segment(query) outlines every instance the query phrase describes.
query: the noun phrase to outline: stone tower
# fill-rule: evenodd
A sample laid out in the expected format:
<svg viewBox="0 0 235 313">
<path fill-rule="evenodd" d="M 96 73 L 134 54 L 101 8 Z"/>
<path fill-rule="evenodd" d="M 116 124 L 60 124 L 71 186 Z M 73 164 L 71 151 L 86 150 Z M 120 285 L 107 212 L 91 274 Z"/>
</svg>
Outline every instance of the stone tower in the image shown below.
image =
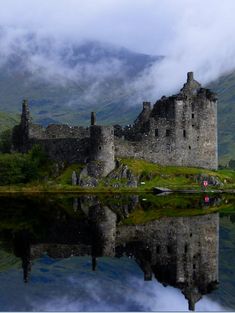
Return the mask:
<svg viewBox="0 0 235 313">
<path fill-rule="evenodd" d="M 190 166 L 192 165 L 205 168 L 218 169 L 218 155 L 217 132 L 217 96 L 209 90 L 201 87 L 201 86 L 198 82 L 194 80 L 192 72 L 188 73 L 188 78 L 187 82 L 181 90 L 180 94 L 182 95 L 183 100 L 176 100 L 175 108 L 176 116 L 176 128 L 177 126 L 176 140 L 177 158 L 181 159 L 182 163 Z"/>
<path fill-rule="evenodd" d="M 30 115 L 28 103 L 29 102 L 25 99 L 22 104 L 22 108 L 21 119 L 20 124 L 14 127 L 13 130 L 12 136 L 13 146 L 13 150 L 16 150 L 22 153 L 24 153 L 28 151 L 29 147 L 29 133 L 31 120 Z"/>
<path fill-rule="evenodd" d="M 114 152 L 114 130 L 113 126 L 106 126 L 94 125 L 94 124 L 90 126 L 90 161 L 88 165 L 88 175 L 96 177 L 103 177 L 110 173 L 115 167 Z M 94 121 L 94 114 L 92 114 L 92 121 Z"/>
<path fill-rule="evenodd" d="M 28 101 L 27 99 L 24 99 L 22 105 L 21 123 L 21 128 L 23 139 L 23 141 L 27 142 L 29 137 L 29 133 L 30 115 Z"/>
<path fill-rule="evenodd" d="M 217 169 L 218 164 L 217 125 L 217 96 L 209 90 L 202 87 L 193 77 L 193 73 L 189 72 L 187 76 L 187 81 L 184 85 L 179 94 L 168 97 L 163 97 L 155 103 L 150 116 L 152 122 L 151 127 L 151 137 L 146 139 L 151 141 L 151 150 L 149 155 L 152 155 L 152 161 L 167 165 L 189 166 L 206 168 Z"/>
</svg>

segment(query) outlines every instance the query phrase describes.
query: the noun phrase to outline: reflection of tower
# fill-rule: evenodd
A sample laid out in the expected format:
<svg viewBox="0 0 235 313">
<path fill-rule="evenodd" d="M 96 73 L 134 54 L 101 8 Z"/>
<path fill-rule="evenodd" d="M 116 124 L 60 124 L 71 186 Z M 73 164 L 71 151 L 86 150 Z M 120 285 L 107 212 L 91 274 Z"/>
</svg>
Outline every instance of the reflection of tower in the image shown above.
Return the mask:
<svg viewBox="0 0 235 313">
<path fill-rule="evenodd" d="M 115 248 L 116 226 L 116 214 L 107 207 L 102 207 L 98 204 L 93 206 L 89 210 L 89 218 L 91 223 L 92 237 L 92 258 L 93 270 L 96 265 L 96 257 L 101 256 L 115 256 Z"/>
<path fill-rule="evenodd" d="M 78 198 L 73 198 L 73 211 L 76 212 L 77 212 L 79 207 L 79 203 Z"/>
<path fill-rule="evenodd" d="M 23 278 L 25 283 L 27 283 L 29 279 L 29 274 L 31 271 L 31 265 L 30 258 L 28 257 L 24 258 L 22 258 L 22 262 L 23 274 Z"/>
<path fill-rule="evenodd" d="M 151 222 L 146 225 L 128 226 L 118 228 L 119 233 L 116 240 L 119 246 L 125 242 L 129 242 L 129 250 L 132 243 L 134 255 L 137 260 L 137 262 L 145 273 L 151 273 L 147 270 L 149 264 L 158 281 L 166 285 L 171 285 L 180 289 L 188 301 L 189 309 L 194 311 L 195 307 L 195 303 L 201 299 L 202 295 L 207 294 L 217 287 L 218 281 L 218 253 L 219 231 L 219 216 L 217 213 L 203 216 L 172 218 L 164 218 Z M 149 252 L 145 249 L 135 251 L 134 247 L 137 241 L 142 243 L 142 247 L 148 247 Z"/>
<path fill-rule="evenodd" d="M 190 310 L 195 310 L 195 304 L 201 297 L 201 296 L 210 292 L 217 287 L 218 281 L 218 256 L 219 234 L 219 213 L 191 218 L 184 218 L 183 224 L 185 221 L 187 226 L 179 225 L 182 232 L 178 231 L 179 235 L 178 239 L 177 268 L 176 284 L 183 284 L 182 291 L 188 301 Z"/>
<path fill-rule="evenodd" d="M 23 230 L 16 234 L 14 240 L 14 246 L 15 254 L 16 256 L 21 258 L 22 261 L 23 275 L 24 282 L 27 283 L 29 279 L 29 274 L 31 270 L 30 250 L 30 236 L 28 231 L 27 230 Z"/>
<path fill-rule="evenodd" d="M 152 272 L 151 263 L 152 255 L 151 251 L 148 246 L 138 248 L 138 244 L 137 247 L 135 249 L 135 257 L 136 261 L 144 273 L 144 280 L 147 281 L 151 281 L 152 279 Z"/>
<path fill-rule="evenodd" d="M 95 271 L 96 269 L 97 261 L 96 257 L 92 255 L 92 270 Z"/>
</svg>

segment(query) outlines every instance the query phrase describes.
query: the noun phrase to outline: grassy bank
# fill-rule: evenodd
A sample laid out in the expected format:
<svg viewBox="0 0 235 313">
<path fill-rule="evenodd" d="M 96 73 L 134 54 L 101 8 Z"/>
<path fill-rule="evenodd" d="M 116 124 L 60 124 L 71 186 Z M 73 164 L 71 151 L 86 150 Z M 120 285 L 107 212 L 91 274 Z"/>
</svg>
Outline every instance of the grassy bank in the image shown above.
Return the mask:
<svg viewBox="0 0 235 313">
<path fill-rule="evenodd" d="M 160 186 L 174 190 L 188 189 L 201 191 L 201 185 L 198 181 L 198 176 L 201 175 L 209 176 L 213 177 L 217 179 L 221 182 L 221 186 L 208 186 L 207 190 L 215 190 L 220 189 L 224 190 L 229 189 L 235 189 L 235 171 L 229 170 L 220 170 L 216 171 L 203 169 L 199 168 L 181 167 L 173 166 L 163 166 L 147 162 L 143 160 L 123 159 L 122 162 L 128 166 L 132 170 L 135 175 L 139 176 L 144 183 L 142 186 L 140 183 L 139 189 L 144 189 L 149 190 L 156 186 Z"/>
<path fill-rule="evenodd" d="M 155 186 L 160 187 L 168 188 L 174 191 L 179 190 L 193 190 L 199 192 L 203 189 L 199 178 L 204 176 L 210 178 L 211 177 L 219 183 L 217 186 L 208 186 L 206 189 L 207 192 L 220 190 L 224 191 L 235 190 L 235 171 L 231 170 L 221 170 L 215 171 L 198 168 L 167 166 L 162 166 L 142 160 L 130 159 L 120 159 L 121 163 L 129 169 L 137 181 L 137 187 L 128 187 L 127 184 L 128 178 L 111 179 L 108 177 L 100 179 L 96 187 L 88 187 L 72 186 L 71 181 L 72 171 L 79 173 L 83 167 L 79 164 L 75 164 L 68 166 L 59 173 L 56 177 L 52 177 L 43 172 L 45 177 L 23 184 L 15 184 L 3 186 L 0 186 L 0 193 L 37 193 L 41 192 L 46 193 L 100 193 L 104 192 L 113 193 L 136 192 L 151 192 Z"/>
</svg>

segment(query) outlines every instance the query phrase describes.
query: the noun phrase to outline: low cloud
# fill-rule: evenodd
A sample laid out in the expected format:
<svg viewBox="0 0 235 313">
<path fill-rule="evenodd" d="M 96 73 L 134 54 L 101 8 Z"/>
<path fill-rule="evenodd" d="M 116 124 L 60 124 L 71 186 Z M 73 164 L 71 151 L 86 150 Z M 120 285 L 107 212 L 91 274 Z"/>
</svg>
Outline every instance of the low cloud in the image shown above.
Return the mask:
<svg viewBox="0 0 235 313">
<path fill-rule="evenodd" d="M 234 0 L 228 0 L 224 2 L 220 0 L 167 0 L 163 2 L 152 0 L 112 0 L 82 1 L 70 0 L 52 0 L 41 3 L 27 0 L 9 0 L 2 5 L 0 15 L 0 65 L 6 64 L 13 53 L 18 54 L 24 60 L 26 68 L 32 73 L 31 79 L 43 79 L 49 83 L 61 86 L 73 85 L 85 91 L 83 95 L 85 102 L 99 102 L 106 89 L 106 96 L 104 101 L 108 102 L 118 98 L 122 99 L 127 95 L 129 99 L 124 102 L 132 105 L 140 102 L 144 99 L 155 101 L 161 96 L 177 92 L 184 82 L 188 71 L 194 71 L 196 79 L 204 85 L 235 69 L 235 21 L 234 16 L 235 4 Z M 74 48 L 87 40 L 95 40 L 124 47 L 134 51 L 154 55 L 165 55 L 162 62 L 157 62 L 143 72 L 138 73 L 134 79 L 128 81 L 127 68 L 125 63 L 117 57 L 106 59 L 100 59 L 95 62 L 86 61 L 86 55 L 80 54 L 80 61 L 72 66 Z M 126 82 L 117 89 L 113 85 L 108 83 L 114 77 Z"/>
<path fill-rule="evenodd" d="M 170 287 L 164 287 L 159 283 L 157 281 L 147 282 L 137 277 L 128 275 L 123 283 L 119 281 L 113 282 L 114 286 L 108 285 L 103 276 L 85 283 L 84 281 L 82 285 L 84 289 L 78 292 L 76 297 L 68 295 L 58 295 L 40 303 L 36 302 L 31 303 L 33 311 L 117 311 L 188 311 L 188 303 L 180 291 L 180 290 Z M 205 297 L 196 304 L 196 311 L 226 311 L 225 307 L 216 302 L 211 300 L 207 297 Z M 74 277 L 70 277 L 70 280 L 73 284 L 73 288 L 80 288 L 81 281 Z"/>
<path fill-rule="evenodd" d="M 188 311 L 188 303 L 181 291 L 175 288 L 169 286 L 165 287 L 154 279 L 151 281 L 144 281 L 143 273 L 135 262 L 131 259 L 123 258 L 119 259 L 113 258 L 99 258 L 96 272 L 91 271 L 91 260 L 87 257 L 73 257 L 73 258 L 61 260 L 52 260 L 42 259 L 35 261 L 32 268 L 32 272 L 29 284 L 25 285 L 22 280 L 22 274 L 18 271 L 11 270 L 1 274 L 0 276 L 3 288 L 1 290 L 1 309 L 5 311 L 112 311 Z M 224 311 L 227 309 L 222 305 L 206 296 L 196 304 L 196 310 L 203 311 Z M 13 288 L 16 291 L 12 293 Z"/>
</svg>

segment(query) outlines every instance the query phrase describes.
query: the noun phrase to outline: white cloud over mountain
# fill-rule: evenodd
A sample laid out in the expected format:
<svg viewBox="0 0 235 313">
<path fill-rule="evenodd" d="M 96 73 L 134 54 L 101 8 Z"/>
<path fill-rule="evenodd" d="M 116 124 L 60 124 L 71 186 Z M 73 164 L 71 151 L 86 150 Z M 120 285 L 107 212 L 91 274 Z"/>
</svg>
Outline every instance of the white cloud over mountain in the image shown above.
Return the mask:
<svg viewBox="0 0 235 313">
<path fill-rule="evenodd" d="M 234 17 L 235 5 L 234 0 L 223 1 L 219 0 L 167 0 L 163 1 L 147 0 L 95 0 L 50 0 L 46 1 L 14 0 L 2 1 L 0 16 L 0 26 L 4 29 L 5 37 L 1 44 L 1 56 L 2 62 L 9 53 L 9 46 L 18 39 L 18 43 L 22 48 L 27 48 L 24 35 L 28 32 L 35 33 L 39 41 L 43 38 L 53 38 L 58 44 L 77 44 L 84 40 L 96 40 L 125 47 L 134 51 L 155 55 L 165 55 L 163 62 L 155 64 L 133 83 L 129 88 L 138 88 L 143 91 L 147 89 L 150 100 L 154 100 L 164 94 L 169 94 L 178 90 L 185 80 L 186 72 L 191 70 L 195 72 L 195 77 L 204 84 L 216 79 L 221 75 L 235 69 L 235 21 Z M 52 58 L 45 61 L 41 55 L 35 55 L 30 60 L 33 71 L 40 73 L 44 67 L 43 76 L 50 77 L 59 71 L 59 76 L 69 80 L 74 79 L 74 72 L 68 71 L 62 65 L 62 77 L 61 74 L 61 65 L 52 53 Z M 102 69 L 102 62 L 98 67 L 99 72 L 98 77 L 111 73 L 106 63 Z M 120 71 L 123 69 L 121 64 Z"/>
</svg>

